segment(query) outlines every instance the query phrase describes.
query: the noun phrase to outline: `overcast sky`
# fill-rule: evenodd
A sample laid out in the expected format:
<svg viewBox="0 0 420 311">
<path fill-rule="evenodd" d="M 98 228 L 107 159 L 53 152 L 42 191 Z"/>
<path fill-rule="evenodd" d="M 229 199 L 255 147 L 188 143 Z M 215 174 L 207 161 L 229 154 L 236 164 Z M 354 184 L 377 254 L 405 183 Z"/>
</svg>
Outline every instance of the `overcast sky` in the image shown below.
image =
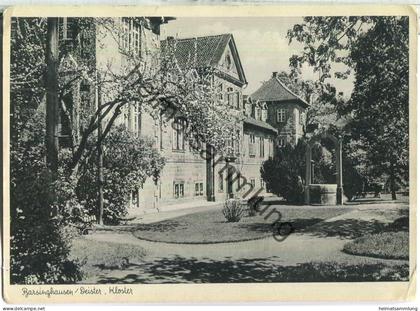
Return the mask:
<svg viewBox="0 0 420 311">
<path fill-rule="evenodd" d="M 162 39 L 171 36 L 182 38 L 230 33 L 233 34 L 241 60 L 249 85 L 245 90 L 245 94 L 249 94 L 256 90 L 261 84 L 261 82 L 269 79 L 273 71 L 289 71 L 289 59 L 293 54 L 297 54 L 302 50 L 302 46 L 294 42 L 289 45 L 286 36 L 287 32 L 293 25 L 302 21 L 302 17 L 262 17 L 202 18 L 179 17 L 165 25 L 161 28 Z M 328 81 L 335 85 L 338 91 L 343 91 L 346 95 L 350 95 L 353 83 L 350 79 L 345 81 L 334 79 L 334 81 Z M 303 71 L 303 77 L 307 79 L 316 79 L 317 75 L 314 75 L 311 68 L 305 68 Z"/>
</svg>

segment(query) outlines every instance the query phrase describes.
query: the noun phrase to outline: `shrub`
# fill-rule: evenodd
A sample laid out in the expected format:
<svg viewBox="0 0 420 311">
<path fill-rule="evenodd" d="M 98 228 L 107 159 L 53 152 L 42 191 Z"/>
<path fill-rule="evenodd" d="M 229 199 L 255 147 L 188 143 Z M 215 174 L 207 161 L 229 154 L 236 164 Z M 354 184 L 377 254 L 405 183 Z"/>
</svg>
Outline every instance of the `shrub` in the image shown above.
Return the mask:
<svg viewBox="0 0 420 311">
<path fill-rule="evenodd" d="M 146 138 L 136 137 L 126 130 L 122 125 L 111 130 L 104 142 L 103 164 L 104 182 L 103 188 L 104 194 L 104 223 L 109 224 L 114 224 L 118 223 L 119 218 L 123 218 L 126 214 L 131 192 L 136 190 L 141 187 L 147 178 L 150 177 L 157 179 L 164 164 L 164 158 L 153 147 L 153 142 Z M 89 165 L 86 172 L 80 179 L 77 188 L 77 194 L 80 200 L 85 201 L 90 215 L 97 215 L 97 171 L 96 164 L 92 161 Z"/>
<path fill-rule="evenodd" d="M 223 207 L 222 211 L 225 218 L 226 218 L 227 222 L 239 222 L 244 212 L 241 202 L 239 199 L 230 199 L 225 201 Z"/>
<path fill-rule="evenodd" d="M 277 149 L 274 158 L 269 159 L 264 162 L 261 168 L 261 176 L 266 184 L 267 191 L 282 197 L 289 202 L 295 203 L 299 203 L 303 202 L 303 198 L 304 190 L 301 176 L 303 176 L 305 172 L 305 153 L 303 143 L 299 142 L 296 147 L 289 145 Z"/>
<path fill-rule="evenodd" d="M 357 195 L 362 193 L 366 190 L 364 188 L 368 180 L 360 173 L 355 164 L 353 160 L 349 158 L 344 156 L 343 159 L 343 190 L 345 195 L 348 199 L 350 201 L 354 200 L 357 196 Z"/>
<path fill-rule="evenodd" d="M 62 178 L 60 173 L 56 182 L 45 164 L 44 134 L 42 130 L 44 117 L 36 115 L 27 125 L 26 129 L 22 134 L 22 138 L 11 146 L 11 156 L 10 208 L 11 222 L 10 255 L 11 272 L 10 276 L 12 284 L 32 284 L 73 283 L 81 279 L 80 266 L 78 262 L 69 259 L 70 243 L 72 236 L 63 231 L 63 225 L 66 221 L 65 214 L 58 213 L 66 207 L 65 203 L 71 190 L 71 185 L 61 183 Z"/>
</svg>

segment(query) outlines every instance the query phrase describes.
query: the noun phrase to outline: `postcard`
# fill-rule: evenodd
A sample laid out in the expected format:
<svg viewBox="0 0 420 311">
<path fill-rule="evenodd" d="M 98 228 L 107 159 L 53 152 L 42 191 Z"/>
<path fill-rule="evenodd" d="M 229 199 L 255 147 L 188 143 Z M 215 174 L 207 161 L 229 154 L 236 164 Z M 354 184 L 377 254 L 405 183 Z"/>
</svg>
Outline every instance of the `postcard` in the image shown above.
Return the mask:
<svg viewBox="0 0 420 311">
<path fill-rule="evenodd" d="M 415 298 L 416 264 L 416 114 L 417 16 L 414 7 L 378 5 L 313 5 L 225 4 L 221 5 L 143 6 L 19 6 L 6 9 L 3 15 L 3 296 L 7 303 L 154 302 L 359 301 L 403 301 Z"/>
</svg>

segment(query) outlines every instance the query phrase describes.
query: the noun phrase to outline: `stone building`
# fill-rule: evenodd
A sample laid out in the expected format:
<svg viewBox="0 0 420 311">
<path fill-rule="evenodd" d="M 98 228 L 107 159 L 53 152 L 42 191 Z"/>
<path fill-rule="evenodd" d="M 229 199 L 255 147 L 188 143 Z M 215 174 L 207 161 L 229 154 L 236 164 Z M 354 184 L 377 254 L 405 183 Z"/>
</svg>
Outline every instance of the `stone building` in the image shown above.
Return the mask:
<svg viewBox="0 0 420 311">
<path fill-rule="evenodd" d="M 273 72 L 271 78 L 260 86 L 254 93 L 250 95 L 251 101 L 257 105 L 266 107 L 268 115 L 267 122 L 278 130 L 278 134 L 276 142 L 279 146 L 283 146 L 287 143 L 294 144 L 303 136 L 306 117 L 306 112 L 308 107 L 308 103 L 286 87 L 279 78 L 277 72 Z"/>
<path fill-rule="evenodd" d="M 196 55 L 196 68 L 212 68 L 214 72 L 214 87 L 217 88 L 220 99 L 224 100 L 231 108 L 231 112 L 242 115 L 243 120 L 238 126 L 238 136 L 240 140 L 234 143 L 234 152 L 228 156 L 216 154 L 210 159 L 206 159 L 189 147 L 189 142 L 184 139 L 183 133 L 179 133 L 170 126 L 159 130 L 161 134 L 161 151 L 167 160 L 167 163 L 158 182 L 159 194 L 158 206 L 195 201 L 219 201 L 248 192 L 252 186 L 254 192 L 264 185 L 260 177 L 260 171 L 261 163 L 273 154 L 273 139 L 277 133 L 276 129 L 265 122 L 267 118 L 267 111 L 256 112 L 251 102 L 244 100 L 243 91 L 247 84 L 246 78 L 232 34 L 218 35 L 193 38 L 176 39 L 175 57 L 180 67 L 186 66 L 192 55 Z M 161 45 L 170 44 L 175 39 L 168 37 Z"/>
<path fill-rule="evenodd" d="M 215 154 L 211 159 L 206 159 L 198 152 L 192 148 L 184 132 L 171 125 L 174 120 L 167 122 L 154 118 L 135 103 L 124 108 L 123 113 L 115 120 L 115 125 L 123 124 L 134 134 L 152 138 L 155 146 L 167 160 L 159 180 L 155 183 L 150 177 L 139 189 L 131 194 L 129 210 L 129 214 L 139 214 L 150 211 L 155 211 L 165 206 L 196 202 L 196 206 L 205 201 L 221 201 L 230 197 L 264 192 L 264 185 L 260 177 L 261 163 L 273 154 L 273 141 L 277 133 L 276 128 L 267 123 L 269 113 L 266 107 L 243 98 L 243 90 L 248 84 L 232 34 L 221 35 L 180 39 L 176 40 L 175 56 L 179 66 L 185 66 L 192 55 L 196 55 L 196 68 L 210 68 L 214 70 L 214 84 L 218 91 L 219 97 L 228 104 L 232 113 L 242 116 L 237 128 L 239 141 L 233 141 L 234 152 L 228 156 Z M 108 68 L 117 74 L 127 63 L 126 51 L 137 54 L 151 70 L 160 65 L 158 60 L 163 47 L 172 42 L 174 38 L 160 39 L 160 26 L 172 18 L 140 17 L 115 19 L 116 24 L 120 25 L 122 30 L 117 38 L 107 31 L 106 26 L 92 23 L 93 36 L 85 40 L 78 35 L 79 47 L 89 47 L 90 54 L 80 49 L 74 51 L 71 61 L 76 60 L 80 57 L 88 57 L 96 68 Z M 72 100 L 75 107 L 83 103 L 95 106 L 99 98 L 113 97 L 107 90 L 97 90 L 82 82 L 72 91 Z M 71 19 L 63 19 L 60 23 L 62 40 L 72 40 Z M 61 132 L 65 132 L 65 123 Z M 206 150 L 210 146 L 202 146 Z"/>
</svg>

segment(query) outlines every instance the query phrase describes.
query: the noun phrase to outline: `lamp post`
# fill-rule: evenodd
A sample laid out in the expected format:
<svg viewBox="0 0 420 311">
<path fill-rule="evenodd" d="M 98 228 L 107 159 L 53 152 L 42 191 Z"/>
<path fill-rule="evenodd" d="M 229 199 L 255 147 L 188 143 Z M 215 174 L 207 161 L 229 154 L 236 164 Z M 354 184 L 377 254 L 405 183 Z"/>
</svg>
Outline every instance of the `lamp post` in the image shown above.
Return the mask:
<svg viewBox="0 0 420 311">
<path fill-rule="evenodd" d="M 343 190 L 342 169 L 342 138 L 340 135 L 338 138 L 337 148 L 336 153 L 337 151 L 336 160 L 336 166 L 337 174 L 336 178 L 337 186 L 336 200 L 337 205 L 343 205 Z"/>
</svg>

